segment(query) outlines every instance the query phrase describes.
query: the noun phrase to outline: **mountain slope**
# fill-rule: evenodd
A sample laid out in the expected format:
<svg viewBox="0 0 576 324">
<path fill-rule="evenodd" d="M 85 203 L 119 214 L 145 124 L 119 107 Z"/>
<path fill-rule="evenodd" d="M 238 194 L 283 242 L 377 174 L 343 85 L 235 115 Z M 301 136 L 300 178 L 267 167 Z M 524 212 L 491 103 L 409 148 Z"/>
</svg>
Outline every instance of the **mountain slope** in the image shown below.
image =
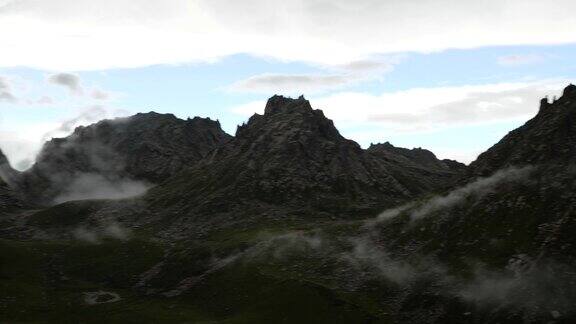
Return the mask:
<svg viewBox="0 0 576 324">
<path fill-rule="evenodd" d="M 113 120 L 105 120 L 90 126 L 77 128 L 72 135 L 65 138 L 55 138 L 45 144 L 33 167 L 22 175 L 20 180 L 21 186 L 31 200 L 47 204 L 78 182 L 85 187 L 96 186 L 102 183 L 121 188 L 126 181 L 130 184 L 137 180 L 153 184 L 162 181 L 200 160 L 212 150 L 228 140 L 230 136 L 223 132 L 218 122 L 197 117 L 193 119 L 181 120 L 170 114 L 158 114 L 152 112 Z"/>
<path fill-rule="evenodd" d="M 437 190 L 447 184 L 457 173 L 441 163 L 433 167 L 419 165 L 414 167 L 418 172 L 403 172 L 401 167 L 409 162 L 393 151 L 384 156 L 372 150 L 365 151 L 356 143 L 341 136 L 331 121 L 324 116 L 322 111 L 312 109 L 309 102 L 302 97 L 296 99 L 274 96 L 267 101 L 264 115 L 254 115 L 243 125 L 238 127 L 236 137 L 216 150 L 199 164 L 149 192 L 147 199 L 154 209 L 177 209 L 179 214 L 202 215 L 228 212 L 250 209 L 252 213 L 266 213 L 275 210 L 293 211 L 300 214 L 324 212 L 343 216 L 353 212 L 369 212 L 382 207 L 395 205 L 426 192 Z M 421 181 L 427 182 L 428 186 L 420 188 L 417 184 Z"/>
<path fill-rule="evenodd" d="M 541 108 L 536 116 L 521 127 L 511 132 L 471 164 L 462 187 L 453 190 L 444 195 L 416 202 L 404 209 L 386 211 L 378 223 L 380 245 L 398 259 L 407 260 L 426 257 L 437 261 L 429 267 L 442 267 L 452 275 L 451 279 L 443 278 L 444 283 L 435 283 L 447 289 L 459 289 L 451 293 L 459 298 L 451 301 L 441 297 L 430 304 L 415 306 L 414 312 L 440 308 L 439 317 L 428 322 L 444 323 L 447 317 L 464 318 L 451 312 L 446 306 L 469 303 L 485 309 L 467 319 L 485 323 L 511 322 L 538 323 L 556 319 L 560 323 L 570 323 L 576 316 L 573 305 L 576 301 L 576 240 L 576 194 L 573 189 L 576 183 L 576 87 L 571 85 L 566 88 L 562 97 L 550 105 L 543 99 Z M 409 298 L 423 299 L 423 292 L 413 291 Z"/>
</svg>

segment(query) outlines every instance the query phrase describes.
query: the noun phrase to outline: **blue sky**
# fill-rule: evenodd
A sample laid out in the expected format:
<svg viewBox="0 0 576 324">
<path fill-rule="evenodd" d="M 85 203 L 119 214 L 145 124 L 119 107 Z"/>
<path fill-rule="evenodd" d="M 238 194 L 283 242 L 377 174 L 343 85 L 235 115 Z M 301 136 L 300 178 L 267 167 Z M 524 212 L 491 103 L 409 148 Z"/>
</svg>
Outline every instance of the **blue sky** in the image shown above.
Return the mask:
<svg viewBox="0 0 576 324">
<path fill-rule="evenodd" d="M 526 1 L 486 2 L 487 7 L 501 15 L 489 15 L 479 24 L 454 21 L 472 8 L 449 0 L 413 2 L 408 8 L 403 2 L 391 1 L 384 6 L 372 0 L 358 1 L 365 6 L 350 8 L 342 1 L 271 1 L 286 10 L 287 19 L 279 10 L 269 19 L 270 2 L 251 0 L 245 3 L 249 7 L 263 6 L 262 12 L 252 12 L 251 19 L 232 21 L 225 9 L 231 3 L 221 0 L 210 2 L 197 1 L 182 14 L 182 1 L 104 1 L 100 4 L 105 10 L 90 11 L 67 0 L 57 0 L 59 11 L 32 0 L 14 0 L 0 5 L 0 25 L 22 21 L 47 31 L 45 37 L 30 33 L 24 28 L 13 35 L 0 35 L 0 41 L 10 44 L 6 53 L 0 55 L 0 147 L 18 169 L 28 167 L 45 139 L 69 134 L 73 127 L 102 119 L 150 111 L 172 113 L 181 118 L 199 116 L 218 119 L 229 134 L 253 113 L 262 111 L 267 98 L 277 93 L 292 96 L 305 95 L 315 108 L 324 110 L 345 136 L 366 147 L 371 143 L 389 141 L 397 146 L 428 148 L 440 157 L 469 162 L 508 132 L 523 123 L 537 111 L 539 97 L 558 95 L 562 88 L 576 78 L 576 37 L 563 30 L 576 26 L 574 18 L 559 11 L 541 14 L 537 2 Z M 381 10 L 384 16 L 391 7 L 407 19 L 384 21 L 368 12 Z M 439 11 L 438 20 L 420 19 L 417 12 Z M 364 25 L 356 28 L 350 12 L 367 11 L 357 17 Z M 115 9 L 131 17 L 130 23 L 125 23 L 113 14 Z M 413 20 L 414 31 L 391 29 Z M 452 5 L 453 11 L 443 9 L 440 3 Z M 158 18 L 163 24 L 150 23 L 150 18 Z M 374 35 L 365 33 L 367 27 L 374 28 Z M 324 8 L 306 7 L 313 2 Z M 530 21 L 540 24 L 532 31 Z M 136 2 L 141 8 L 136 12 L 132 11 Z M 437 33 L 427 35 L 432 28 Z"/>
</svg>

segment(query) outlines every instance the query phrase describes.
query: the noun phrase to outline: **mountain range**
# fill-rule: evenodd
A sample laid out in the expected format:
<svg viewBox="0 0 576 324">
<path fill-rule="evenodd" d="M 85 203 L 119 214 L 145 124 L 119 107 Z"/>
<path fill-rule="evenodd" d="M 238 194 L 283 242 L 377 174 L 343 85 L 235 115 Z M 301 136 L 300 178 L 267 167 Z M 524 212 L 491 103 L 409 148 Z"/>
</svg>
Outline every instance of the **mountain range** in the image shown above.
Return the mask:
<svg viewBox="0 0 576 324">
<path fill-rule="evenodd" d="M 263 115 L 255 114 L 231 136 L 222 131 L 219 122 L 204 118 L 181 120 L 172 115 L 151 112 L 79 127 L 67 138 L 55 138 L 45 144 L 31 169 L 21 172 L 13 170 L 4 156 L 0 154 L 0 308 L 8 322 L 116 322 L 273 323 L 571 323 L 576 321 L 576 193 L 576 86 L 569 85 L 554 103 L 543 98 L 536 116 L 509 134 L 467 166 L 453 160 L 440 160 L 429 150 L 398 148 L 387 142 L 364 148 L 342 136 L 322 111 L 313 109 L 307 99 L 273 96 L 268 100 Z"/>
</svg>

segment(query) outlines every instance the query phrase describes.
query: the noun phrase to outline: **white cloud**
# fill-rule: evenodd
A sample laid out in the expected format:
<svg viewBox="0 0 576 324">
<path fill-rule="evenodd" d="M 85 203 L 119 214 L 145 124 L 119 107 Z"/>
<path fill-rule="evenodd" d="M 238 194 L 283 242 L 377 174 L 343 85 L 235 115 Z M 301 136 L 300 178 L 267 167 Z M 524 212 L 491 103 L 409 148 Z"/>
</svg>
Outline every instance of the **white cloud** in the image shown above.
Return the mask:
<svg viewBox="0 0 576 324">
<path fill-rule="evenodd" d="M 513 66 L 531 64 L 537 63 L 541 62 L 545 60 L 545 56 L 537 54 L 526 54 L 524 55 L 512 55 L 502 56 L 498 58 L 498 64 L 505 66 Z"/>
<path fill-rule="evenodd" d="M 92 90 L 90 95 L 93 99 L 100 100 L 107 100 L 110 98 L 110 94 L 102 89 L 96 88 Z"/>
<path fill-rule="evenodd" d="M 573 0 L 556 0 L 553 5 L 539 0 L 489 0 L 478 2 L 455 0 L 386 1 L 374 0 L 252 0 L 240 1 L 218 0 L 100 0 L 15 0 L 0 2 L 0 28 L 12 32 L 0 34 L 3 49 L 0 53 L 0 66 L 24 66 L 67 71 L 139 66 L 156 64 L 208 61 L 236 53 L 245 53 L 285 60 L 297 60 L 323 64 L 343 64 L 364 59 L 376 53 L 393 53 L 410 51 L 427 52 L 453 48 L 471 48 L 485 46 L 531 44 L 555 44 L 576 42 L 574 12 L 576 4 Z"/>
<path fill-rule="evenodd" d="M 70 94 L 76 96 L 85 96 L 92 99 L 99 100 L 108 100 L 110 97 L 110 93 L 99 88 L 95 88 L 87 89 L 83 84 L 82 78 L 78 74 L 72 73 L 55 73 L 47 76 L 47 82 L 56 85 L 61 86 L 69 90 Z"/>
<path fill-rule="evenodd" d="M 51 105 L 56 102 L 52 96 L 40 93 L 40 95 L 34 93 L 34 83 L 19 76 L 10 75 L 8 76 L 0 76 L 0 103 L 6 103 L 23 106 L 40 105 Z"/>
<path fill-rule="evenodd" d="M 80 77 L 78 75 L 70 73 L 57 73 L 55 74 L 49 75 L 47 81 L 50 83 L 67 88 L 72 94 L 78 95 L 82 95 L 84 92 Z"/>
<path fill-rule="evenodd" d="M 19 170 L 24 170 L 30 167 L 34 162 L 38 153 L 45 141 L 49 140 L 54 137 L 61 137 L 68 136 L 77 127 L 91 124 L 103 119 L 109 118 L 124 117 L 130 114 L 127 111 L 103 105 L 91 105 L 74 111 L 72 117 L 66 117 L 56 122 L 46 122 L 6 123 L 1 123 L 0 138 L 0 148 L 9 159 L 13 167 Z"/>
<path fill-rule="evenodd" d="M 0 103 L 4 101 L 15 105 L 8 108 L 15 109 L 28 110 L 28 113 L 33 114 L 37 111 L 43 115 L 47 105 L 54 109 L 54 113 L 60 116 L 60 121 L 43 122 L 12 119 L 10 111 L 0 111 L 0 148 L 9 159 L 14 167 L 20 170 L 30 167 L 44 142 L 54 137 L 67 136 L 78 126 L 91 124 L 105 118 L 123 117 L 127 115 L 127 111 L 109 106 L 110 93 L 99 88 L 90 86 L 86 87 L 80 76 L 72 73 L 55 73 L 47 76 L 45 81 L 65 88 L 72 95 L 62 101 L 50 94 L 44 94 L 48 90 L 32 81 L 17 77 L 11 77 L 0 76 Z M 13 92 L 14 88 L 21 90 L 17 93 Z"/>
</svg>

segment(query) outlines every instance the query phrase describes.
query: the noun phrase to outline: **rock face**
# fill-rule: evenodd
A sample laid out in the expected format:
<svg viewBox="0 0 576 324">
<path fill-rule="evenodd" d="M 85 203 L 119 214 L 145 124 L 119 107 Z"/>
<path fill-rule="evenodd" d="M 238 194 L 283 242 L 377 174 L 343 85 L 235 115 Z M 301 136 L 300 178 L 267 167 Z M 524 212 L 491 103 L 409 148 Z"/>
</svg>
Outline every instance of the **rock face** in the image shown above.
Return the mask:
<svg viewBox="0 0 576 324">
<path fill-rule="evenodd" d="M 183 121 L 170 114 L 158 114 L 152 112 L 113 120 L 105 120 L 90 126 L 77 128 L 72 135 L 65 138 L 55 138 L 45 144 L 34 166 L 20 177 L 20 183 L 30 200 L 48 203 L 80 177 L 84 179 L 97 177 L 98 182 L 117 184 L 126 179 L 144 181 L 151 184 L 158 183 L 200 160 L 212 150 L 230 138 L 220 127 L 219 122 L 197 117 Z"/>
<path fill-rule="evenodd" d="M 262 204 L 297 210 L 302 213 L 306 211 L 323 211 L 333 213 L 345 214 L 353 210 L 372 210 L 401 203 L 426 191 L 441 189 L 456 172 L 432 154 L 422 154 L 418 151 L 407 153 L 396 148 L 374 147 L 366 151 L 356 143 L 342 137 L 331 121 L 319 110 L 312 109 L 309 102 L 302 97 L 296 99 L 274 96 L 267 101 L 264 115 L 253 115 L 245 125 L 239 126 L 235 138 L 215 151 L 195 167 L 184 172 L 170 182 L 153 189 L 148 196 L 153 205 L 170 208 L 181 206 L 180 212 L 187 210 L 185 206 L 194 206 L 196 210 L 187 212 L 204 214 L 229 211 Z M 419 188 L 422 182 L 427 185 Z"/>
</svg>

